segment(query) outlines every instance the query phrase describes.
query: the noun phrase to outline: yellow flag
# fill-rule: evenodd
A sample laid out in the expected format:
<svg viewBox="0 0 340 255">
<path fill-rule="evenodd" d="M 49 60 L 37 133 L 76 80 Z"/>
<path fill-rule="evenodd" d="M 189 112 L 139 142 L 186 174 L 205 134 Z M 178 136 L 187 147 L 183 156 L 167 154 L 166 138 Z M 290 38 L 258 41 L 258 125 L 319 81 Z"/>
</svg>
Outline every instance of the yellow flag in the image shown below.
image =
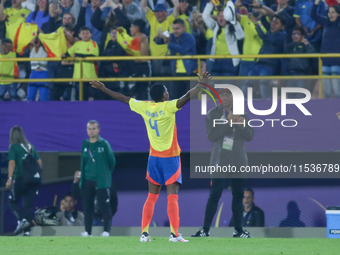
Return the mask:
<svg viewBox="0 0 340 255">
<path fill-rule="evenodd" d="M 48 55 L 48 57 L 60 57 L 61 55 L 66 53 L 68 49 L 66 39 L 64 33 L 64 28 L 60 27 L 57 31 L 49 34 L 39 34 L 39 38 L 44 46 Z"/>
</svg>

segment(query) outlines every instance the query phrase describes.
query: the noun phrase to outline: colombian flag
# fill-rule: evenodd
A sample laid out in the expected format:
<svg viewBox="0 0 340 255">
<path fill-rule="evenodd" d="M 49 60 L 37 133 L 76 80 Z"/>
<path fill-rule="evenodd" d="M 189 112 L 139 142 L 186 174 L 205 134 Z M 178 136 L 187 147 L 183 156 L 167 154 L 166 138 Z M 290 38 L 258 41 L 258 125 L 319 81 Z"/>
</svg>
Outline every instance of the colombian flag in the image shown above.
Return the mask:
<svg viewBox="0 0 340 255">
<path fill-rule="evenodd" d="M 60 57 L 61 55 L 66 53 L 68 49 L 66 39 L 64 35 L 64 28 L 60 27 L 57 31 L 49 34 L 39 34 L 39 38 L 44 46 L 48 55 L 48 57 Z"/>
<path fill-rule="evenodd" d="M 133 56 L 141 56 L 140 51 L 140 43 L 141 43 L 139 38 L 133 38 L 127 34 L 126 30 L 123 27 L 123 32 L 121 33 L 117 32 L 117 41 L 126 52 L 128 55 Z"/>
<path fill-rule="evenodd" d="M 38 26 L 35 24 L 26 23 L 22 23 L 17 30 L 15 36 L 13 46 L 13 50 L 21 55 L 23 55 L 24 51 L 30 42 L 37 36 Z"/>
</svg>

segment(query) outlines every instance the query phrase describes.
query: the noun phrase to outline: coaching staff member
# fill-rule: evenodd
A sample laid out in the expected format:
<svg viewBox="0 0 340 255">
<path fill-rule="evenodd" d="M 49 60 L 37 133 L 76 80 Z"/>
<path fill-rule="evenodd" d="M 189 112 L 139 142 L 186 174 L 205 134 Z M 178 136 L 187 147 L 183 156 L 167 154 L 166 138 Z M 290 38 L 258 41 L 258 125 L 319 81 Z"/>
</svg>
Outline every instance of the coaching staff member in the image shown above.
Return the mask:
<svg viewBox="0 0 340 255">
<path fill-rule="evenodd" d="M 16 217 L 18 221 L 18 225 L 13 234 L 18 235 L 24 232 L 24 236 L 30 236 L 30 228 L 32 220 L 33 208 L 33 203 L 38 190 L 39 184 L 26 182 L 28 181 L 24 179 L 24 172 L 23 161 L 30 153 L 38 163 L 41 169 L 42 167 L 42 162 L 34 147 L 26 138 L 22 127 L 18 126 L 14 126 L 10 131 L 10 146 L 8 156 L 9 163 L 8 164 L 8 179 L 6 183 L 6 188 L 11 188 L 9 199 L 9 206 Z M 20 198 L 23 198 L 23 209 L 19 204 Z"/>
<path fill-rule="evenodd" d="M 92 120 L 87 123 L 87 131 L 89 138 L 83 141 L 81 159 L 81 177 L 79 183 L 82 194 L 85 218 L 85 232 L 81 233 L 82 236 L 91 236 L 93 217 L 95 209 L 94 205 L 95 197 L 97 197 L 99 207 L 102 213 L 104 222 L 104 231 L 100 236 L 108 236 L 111 228 L 112 214 L 110 203 L 111 173 L 115 166 L 115 159 L 114 154 L 109 143 L 99 136 L 100 129 L 99 122 Z"/>
<path fill-rule="evenodd" d="M 246 114 L 241 116 L 232 114 L 233 98 L 232 93 L 227 89 L 223 89 L 218 92 L 222 102 L 222 106 L 220 105 L 210 110 L 206 117 L 206 129 L 208 138 L 212 143 L 212 149 L 210 161 L 211 166 L 216 165 L 225 166 L 229 165 L 234 166 L 238 169 L 242 166 L 248 166 L 248 161 L 245 146 L 245 141 L 249 142 L 253 139 L 254 132 L 253 128 L 248 125 L 248 118 Z M 211 178 L 210 194 L 206 206 L 204 222 L 203 228 L 202 228 L 191 237 L 203 237 L 210 236 L 209 232 L 212 221 L 217 210 L 218 203 L 223 191 L 225 179 L 219 178 Z M 242 226 L 243 214 L 243 206 L 242 202 L 244 194 L 244 185 L 245 179 L 231 178 L 232 200 L 232 210 L 234 218 L 235 228 L 233 235 L 235 237 L 250 238 L 249 232 L 243 230 Z M 228 124 L 222 125 L 217 125 L 214 127 L 213 123 L 214 119 L 221 119 L 223 118 L 228 120 Z M 231 128 L 230 124 L 232 122 L 245 122 L 245 126 L 242 124 L 234 124 Z"/>
</svg>

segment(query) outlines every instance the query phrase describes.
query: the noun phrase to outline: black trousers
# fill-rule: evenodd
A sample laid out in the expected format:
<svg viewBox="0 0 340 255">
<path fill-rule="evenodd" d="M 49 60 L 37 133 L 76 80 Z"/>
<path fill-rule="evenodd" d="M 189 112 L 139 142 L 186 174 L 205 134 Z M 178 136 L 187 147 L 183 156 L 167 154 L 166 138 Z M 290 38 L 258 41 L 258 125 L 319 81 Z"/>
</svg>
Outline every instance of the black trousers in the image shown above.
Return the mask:
<svg viewBox="0 0 340 255">
<path fill-rule="evenodd" d="M 24 183 L 22 178 L 16 178 L 18 179 L 14 180 L 13 186 L 10 192 L 9 199 L 9 206 L 19 222 L 23 219 L 26 219 L 31 225 L 33 216 L 32 218 L 34 209 L 33 206 L 34 200 L 38 191 L 38 189 L 39 185 L 35 185 L 29 184 Z M 23 198 L 22 201 L 22 207 L 20 204 L 20 199 Z M 29 228 L 24 231 L 28 231 L 31 229 Z"/>
<path fill-rule="evenodd" d="M 73 82 L 69 82 L 67 83 L 54 83 L 54 84 L 51 95 L 52 100 L 59 101 L 61 97 L 65 94 L 66 94 L 64 100 L 70 100 L 71 98 L 71 93 L 73 85 Z M 74 67 L 73 65 L 60 65 L 57 71 L 56 78 L 71 78 L 73 77 Z"/>
<path fill-rule="evenodd" d="M 104 222 L 104 231 L 110 232 L 112 219 L 112 213 L 110 205 L 110 189 L 96 189 L 97 183 L 94 181 L 84 179 L 83 183 L 82 192 L 83 203 L 85 220 L 85 230 L 90 236 L 92 232 L 92 227 L 93 219 L 95 208 L 94 201 L 97 196 L 98 205 L 102 213 Z"/>
<path fill-rule="evenodd" d="M 239 179 L 231 178 L 232 200 L 232 209 L 233 215 L 235 222 L 235 229 L 239 232 L 243 231 L 242 227 L 243 215 L 243 205 L 244 189 L 245 179 Z M 225 182 L 226 179 L 212 179 L 212 184 L 210 187 L 210 194 L 206 206 L 204 222 L 204 227 L 203 225 L 204 230 L 208 232 L 210 229 L 211 224 L 215 214 L 216 213 L 219 200 L 222 194 Z"/>
<path fill-rule="evenodd" d="M 147 81 L 145 82 L 136 82 L 131 92 L 132 96 L 135 96 L 137 100 L 148 100 L 148 90 L 149 82 Z M 145 62 L 143 63 L 134 63 L 133 66 L 133 77 L 149 77 L 150 75 L 150 73 L 149 64 Z"/>
</svg>

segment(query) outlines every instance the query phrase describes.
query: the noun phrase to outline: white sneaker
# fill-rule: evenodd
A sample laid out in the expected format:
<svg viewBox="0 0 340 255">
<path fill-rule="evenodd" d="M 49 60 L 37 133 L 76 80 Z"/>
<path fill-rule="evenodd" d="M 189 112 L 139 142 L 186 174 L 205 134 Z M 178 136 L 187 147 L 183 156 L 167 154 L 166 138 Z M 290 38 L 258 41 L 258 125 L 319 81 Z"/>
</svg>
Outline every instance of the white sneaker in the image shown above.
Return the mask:
<svg viewBox="0 0 340 255">
<path fill-rule="evenodd" d="M 151 242 L 151 239 L 149 235 L 147 234 L 149 233 L 143 232 L 140 238 L 140 242 Z"/>
<path fill-rule="evenodd" d="M 84 237 L 89 237 L 93 235 L 89 235 L 88 232 L 84 231 L 86 232 L 81 232 L 81 236 Z"/>
<path fill-rule="evenodd" d="M 100 235 L 103 237 L 109 237 L 110 236 L 109 232 L 105 231 Z"/>
<path fill-rule="evenodd" d="M 171 233 L 169 240 L 169 242 L 189 242 L 189 240 L 184 239 L 180 233 L 178 237 L 177 237 L 173 234 Z"/>
</svg>

